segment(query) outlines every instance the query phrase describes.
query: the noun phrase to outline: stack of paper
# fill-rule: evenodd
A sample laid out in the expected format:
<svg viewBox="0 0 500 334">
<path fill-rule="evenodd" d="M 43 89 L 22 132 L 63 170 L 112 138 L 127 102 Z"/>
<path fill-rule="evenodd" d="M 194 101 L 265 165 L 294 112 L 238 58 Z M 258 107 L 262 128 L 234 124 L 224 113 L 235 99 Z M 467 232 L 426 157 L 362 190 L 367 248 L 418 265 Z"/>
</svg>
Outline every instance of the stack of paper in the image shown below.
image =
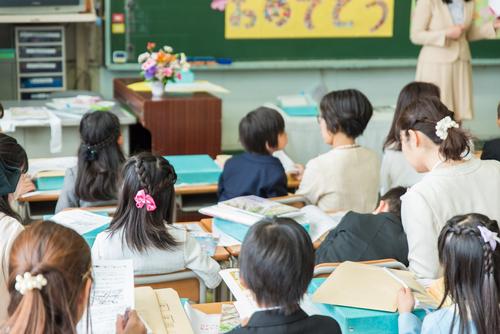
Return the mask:
<svg viewBox="0 0 500 334">
<path fill-rule="evenodd" d="M 94 231 L 99 231 L 108 226 L 112 218 L 110 217 L 97 214 L 88 211 L 77 209 L 73 210 L 67 210 L 60 212 L 52 217 L 51 220 L 61 225 L 65 226 L 74 230 L 81 235 L 85 235 Z"/>
</svg>

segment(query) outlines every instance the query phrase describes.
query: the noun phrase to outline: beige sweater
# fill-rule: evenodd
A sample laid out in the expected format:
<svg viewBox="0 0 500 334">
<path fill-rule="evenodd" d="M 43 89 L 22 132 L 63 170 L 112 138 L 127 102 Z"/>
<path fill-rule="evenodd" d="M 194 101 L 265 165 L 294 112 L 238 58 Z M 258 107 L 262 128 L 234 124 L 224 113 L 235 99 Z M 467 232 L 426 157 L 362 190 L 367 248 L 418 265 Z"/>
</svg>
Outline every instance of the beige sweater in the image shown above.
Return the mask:
<svg viewBox="0 0 500 334">
<path fill-rule="evenodd" d="M 22 225 L 15 219 L 0 213 L 0 289 L 0 326 L 7 318 L 7 310 L 9 302 L 9 294 L 7 289 L 8 271 L 8 263 L 10 254 L 10 250 L 15 239 L 23 229 Z"/>
<path fill-rule="evenodd" d="M 352 148 L 344 148 L 334 149 L 311 160 L 307 163 L 301 184 L 296 193 L 304 196 L 313 204 L 324 210 L 336 211 L 340 210 L 344 211 L 351 210 L 362 213 L 372 212 L 376 208 L 378 197 L 380 163 L 376 153 L 360 146 Z"/>
<path fill-rule="evenodd" d="M 457 215 L 471 213 L 480 213 L 500 222 L 500 161 L 484 161 L 473 158 L 459 165 L 437 168 L 426 174 L 422 180 L 409 189 L 407 193 L 402 197 L 402 223 L 407 236 L 409 251 L 408 258 L 411 270 L 421 278 L 433 279 L 439 277 L 441 272 L 438 257 L 437 242 L 440 231 L 449 219 Z"/>
</svg>

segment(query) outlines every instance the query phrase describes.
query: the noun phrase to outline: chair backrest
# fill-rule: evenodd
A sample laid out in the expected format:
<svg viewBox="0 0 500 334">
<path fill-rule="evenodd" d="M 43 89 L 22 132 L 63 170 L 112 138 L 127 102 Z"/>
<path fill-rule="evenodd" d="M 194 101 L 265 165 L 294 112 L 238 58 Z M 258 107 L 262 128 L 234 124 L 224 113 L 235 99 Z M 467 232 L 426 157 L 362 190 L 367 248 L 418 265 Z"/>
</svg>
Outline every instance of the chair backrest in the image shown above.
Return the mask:
<svg viewBox="0 0 500 334">
<path fill-rule="evenodd" d="M 196 303 L 205 303 L 206 299 L 206 287 L 202 279 L 198 277 L 195 273 L 189 270 L 185 270 L 166 274 L 136 275 L 134 279 L 136 287 L 149 286 L 154 289 L 171 288 L 177 291 L 177 292 L 181 298 L 187 298 Z"/>
<path fill-rule="evenodd" d="M 394 269 L 404 270 L 408 270 L 406 266 L 400 262 L 394 259 L 383 259 L 379 260 L 361 261 L 359 263 L 369 264 L 372 265 L 389 268 Z M 337 262 L 335 263 L 325 263 L 319 264 L 315 266 L 314 271 L 313 277 L 328 277 L 342 262 Z"/>
</svg>

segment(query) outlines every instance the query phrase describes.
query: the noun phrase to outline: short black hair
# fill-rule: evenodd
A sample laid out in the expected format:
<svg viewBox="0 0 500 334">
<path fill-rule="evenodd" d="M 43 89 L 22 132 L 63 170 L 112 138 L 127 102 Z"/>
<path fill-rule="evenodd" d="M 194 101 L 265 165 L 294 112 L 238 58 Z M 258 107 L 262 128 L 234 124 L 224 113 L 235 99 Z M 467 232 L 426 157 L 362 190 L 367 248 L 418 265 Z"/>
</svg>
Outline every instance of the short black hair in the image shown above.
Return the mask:
<svg viewBox="0 0 500 334">
<path fill-rule="evenodd" d="M 497 107 L 497 119 L 500 119 L 500 101 Z"/>
<path fill-rule="evenodd" d="M 240 276 L 246 285 L 254 294 L 258 304 L 270 307 L 279 306 L 280 312 L 289 315 L 298 309 L 300 301 L 305 293 L 313 276 L 314 264 L 314 250 L 312 242 L 305 229 L 291 218 L 269 218 L 258 222 L 250 228 L 243 242 L 239 259 L 240 263 Z"/>
<path fill-rule="evenodd" d="M 354 89 L 348 89 L 346 90 L 332 91 L 323 97 L 320 104 L 320 109 L 321 117 L 325 120 L 328 130 L 334 134 L 342 132 L 352 139 L 356 138 L 362 134 L 373 114 L 373 109 L 372 105 L 366 96 L 358 90 Z"/>
<path fill-rule="evenodd" d="M 4 114 L 4 108 L 1 102 L 0 105 L 0 118 L 3 118 Z"/>
<path fill-rule="evenodd" d="M 266 143 L 271 147 L 277 147 L 278 143 L 278 136 L 285 131 L 285 124 L 282 115 L 277 111 L 273 109 L 265 107 L 260 107 L 252 111 L 242 118 L 239 124 L 239 139 L 246 151 L 259 154 L 269 154 L 269 153 L 266 147 Z"/>
<path fill-rule="evenodd" d="M 399 187 L 392 188 L 384 194 L 380 199 L 384 201 L 388 204 L 389 208 L 389 212 L 390 212 L 398 216 L 401 216 L 401 197 L 406 193 L 407 189 L 407 188 L 399 186 Z"/>
</svg>

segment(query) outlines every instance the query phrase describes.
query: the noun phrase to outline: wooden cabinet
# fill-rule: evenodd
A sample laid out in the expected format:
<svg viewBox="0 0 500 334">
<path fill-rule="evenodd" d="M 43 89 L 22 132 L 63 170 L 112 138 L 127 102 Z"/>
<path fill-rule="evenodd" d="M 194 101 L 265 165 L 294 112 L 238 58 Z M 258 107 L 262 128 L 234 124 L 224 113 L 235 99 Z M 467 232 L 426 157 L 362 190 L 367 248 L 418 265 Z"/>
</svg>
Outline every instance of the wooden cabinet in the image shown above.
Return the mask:
<svg viewBox="0 0 500 334">
<path fill-rule="evenodd" d="M 139 81 L 139 78 L 118 78 L 113 81 L 114 98 L 124 104 L 129 106 L 138 118 L 143 127 L 149 130 L 151 134 L 151 149 L 156 154 L 167 155 L 190 154 L 208 154 L 214 158 L 221 153 L 221 109 L 222 103 L 220 99 L 208 93 L 199 93 L 176 95 L 168 94 L 161 98 L 153 100 L 150 92 L 136 92 L 129 89 L 126 85 Z"/>
</svg>

